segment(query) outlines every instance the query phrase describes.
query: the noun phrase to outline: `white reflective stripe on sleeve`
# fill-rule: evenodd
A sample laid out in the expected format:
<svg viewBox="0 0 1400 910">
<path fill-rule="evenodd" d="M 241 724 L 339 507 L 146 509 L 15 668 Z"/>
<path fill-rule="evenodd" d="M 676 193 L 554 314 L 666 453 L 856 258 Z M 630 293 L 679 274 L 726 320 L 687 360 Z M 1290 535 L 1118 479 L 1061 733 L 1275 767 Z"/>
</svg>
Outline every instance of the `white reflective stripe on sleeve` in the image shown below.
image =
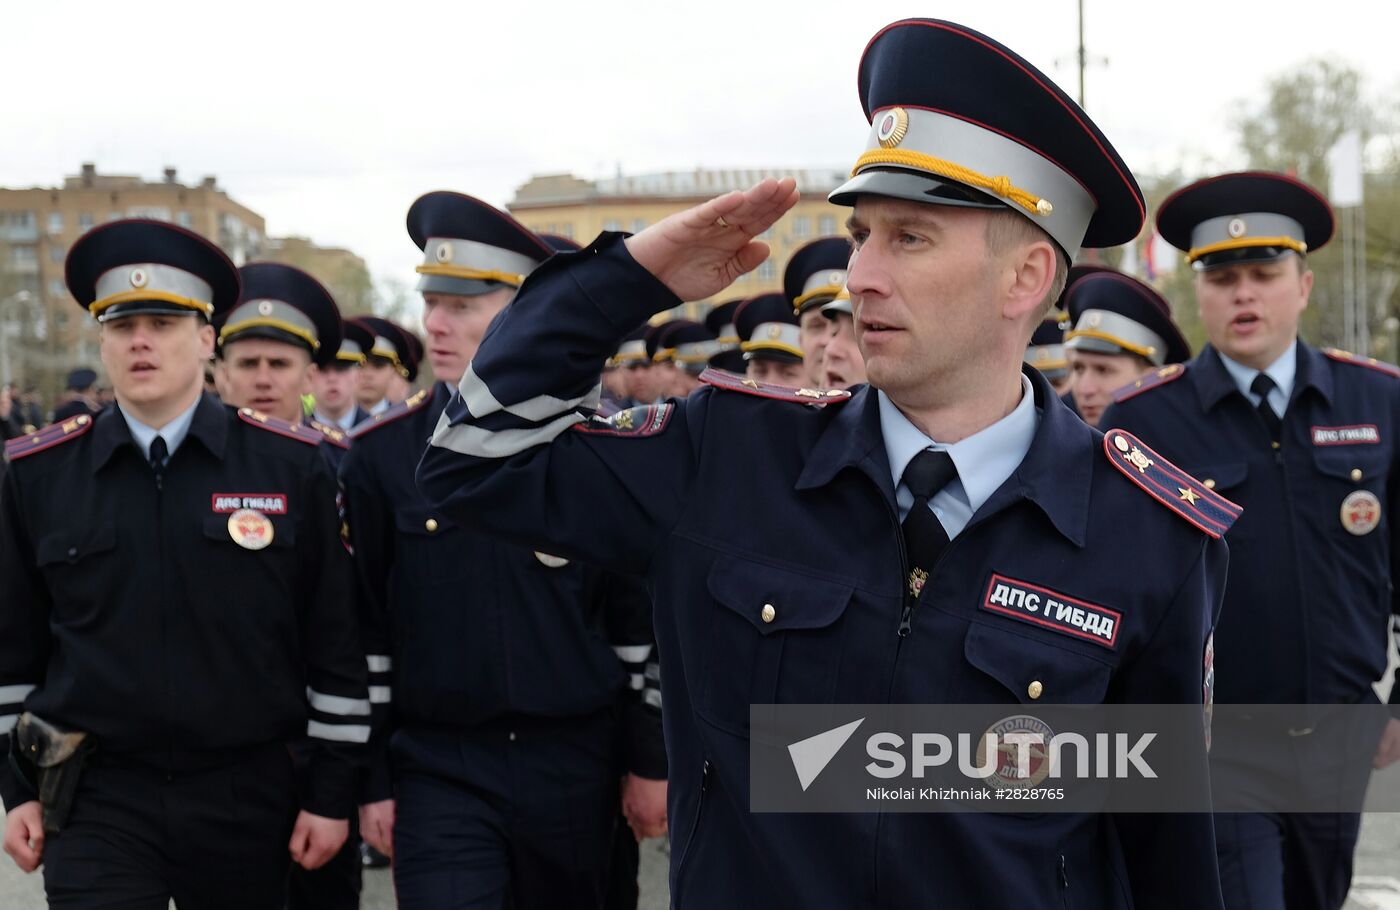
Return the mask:
<svg viewBox="0 0 1400 910">
<path fill-rule="evenodd" d="M 391 687 L 387 686 L 369 686 L 369 700 L 371 704 L 386 704 L 391 702 Z"/>
<path fill-rule="evenodd" d="M 628 663 L 643 663 L 651 655 L 652 645 L 632 645 L 628 646 L 614 645 L 613 650 L 621 661 Z"/>
<path fill-rule="evenodd" d="M 307 726 L 307 736 L 328 741 L 355 743 L 368 743 L 370 736 L 370 726 L 361 724 L 347 725 L 328 724 L 315 720 L 309 720 Z"/>
<path fill-rule="evenodd" d="M 431 439 L 432 446 L 448 449 L 469 456 L 487 459 L 506 458 L 540 445 L 548 444 L 574 425 L 585 422 L 586 418 L 576 413 L 567 413 L 542 426 L 526 429 L 491 431 L 473 425 L 453 425 L 445 410 Z"/>
<path fill-rule="evenodd" d="M 597 384 L 586 395 L 570 400 L 560 399 L 547 395 L 542 395 L 508 406 L 498 401 L 469 364 L 458 387 L 462 400 L 474 418 L 480 418 L 502 411 L 527 420 L 537 422 L 570 411 L 580 406 L 596 409 L 601 397 L 601 383 Z"/>
<path fill-rule="evenodd" d="M 644 693 L 644 702 L 649 706 L 660 709 L 662 706 L 662 698 L 659 690 L 647 688 Z"/>
<path fill-rule="evenodd" d="M 16 725 L 19 715 L 17 714 L 0 716 L 0 734 L 5 734 L 11 732 Z"/>
<path fill-rule="evenodd" d="M 313 709 L 326 713 L 347 716 L 368 716 L 371 712 L 369 699 L 357 699 L 320 693 L 308 687 L 306 693 L 308 701 Z"/>
<path fill-rule="evenodd" d="M 369 672 L 379 673 L 382 672 L 389 672 L 392 668 L 392 660 L 390 656 L 384 655 L 367 655 L 366 659 Z"/>
<path fill-rule="evenodd" d="M 637 673 L 629 674 L 629 680 L 630 688 L 634 690 L 641 690 L 644 685 L 644 679 L 643 674 Z"/>
<path fill-rule="evenodd" d="M 22 702 L 35 688 L 35 685 L 21 684 L 0 686 L 0 704 L 13 704 Z"/>
</svg>

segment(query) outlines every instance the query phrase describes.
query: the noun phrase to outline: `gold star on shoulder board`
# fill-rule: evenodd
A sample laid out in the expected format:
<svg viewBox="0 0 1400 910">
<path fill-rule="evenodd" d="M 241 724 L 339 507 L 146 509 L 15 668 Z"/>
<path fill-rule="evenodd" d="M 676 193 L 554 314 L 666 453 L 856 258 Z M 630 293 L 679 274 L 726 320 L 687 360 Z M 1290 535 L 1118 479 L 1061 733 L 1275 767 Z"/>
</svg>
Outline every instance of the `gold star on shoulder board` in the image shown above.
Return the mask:
<svg viewBox="0 0 1400 910">
<path fill-rule="evenodd" d="M 1200 495 L 1188 488 L 1183 488 L 1179 487 L 1179 499 L 1192 505 L 1196 505 Z"/>
</svg>

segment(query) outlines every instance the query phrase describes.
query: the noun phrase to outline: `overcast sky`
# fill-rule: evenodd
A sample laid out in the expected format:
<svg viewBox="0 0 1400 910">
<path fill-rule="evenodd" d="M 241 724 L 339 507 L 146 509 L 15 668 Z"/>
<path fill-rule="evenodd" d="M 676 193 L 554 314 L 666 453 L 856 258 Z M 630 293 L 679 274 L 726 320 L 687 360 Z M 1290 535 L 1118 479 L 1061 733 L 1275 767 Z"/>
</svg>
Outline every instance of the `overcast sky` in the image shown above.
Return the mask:
<svg viewBox="0 0 1400 910">
<path fill-rule="evenodd" d="M 167 163 L 189 184 L 211 173 L 233 197 L 266 216 L 269 234 L 304 234 L 324 245 L 348 246 L 366 258 L 377 279 L 391 274 L 409 282 L 420 255 L 403 229 L 406 207 L 423 191 L 454 188 L 502 206 L 531 174 L 568 171 L 588 177 L 702 167 L 849 166 L 862 149 L 866 128 L 854 85 L 859 54 L 876 29 L 901 17 L 929 15 L 967 23 L 1017 50 L 1075 95 L 1076 0 L 950 0 L 922 5 L 882 0 L 643 2 L 556 2 L 552 0 L 338 3 L 303 0 L 208 2 L 5 0 L 0 17 L 0 186 L 55 185 L 90 160 L 103 172 L 136 173 L 156 180 Z M 1359 66 L 1373 93 L 1400 90 L 1400 7 L 1388 0 L 1250 3 L 1233 0 L 1085 0 L 1089 53 L 1087 109 L 1137 173 L 1234 167 L 1232 113 L 1274 76 L 1313 56 Z"/>
</svg>

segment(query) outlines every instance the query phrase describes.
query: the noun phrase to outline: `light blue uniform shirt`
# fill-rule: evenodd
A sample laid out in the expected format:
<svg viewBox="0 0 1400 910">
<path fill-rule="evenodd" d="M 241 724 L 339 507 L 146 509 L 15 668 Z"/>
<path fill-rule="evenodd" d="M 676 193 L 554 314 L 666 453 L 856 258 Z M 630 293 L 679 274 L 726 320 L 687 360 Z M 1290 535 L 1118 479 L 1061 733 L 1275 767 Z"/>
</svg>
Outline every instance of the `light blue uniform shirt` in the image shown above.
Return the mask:
<svg viewBox="0 0 1400 910">
<path fill-rule="evenodd" d="M 194 413 L 201 399 L 197 397 L 194 403 L 186 410 L 164 426 L 158 429 L 150 427 L 136 420 L 118 407 L 119 412 L 126 422 L 134 440 L 140 448 L 144 457 L 149 461 L 151 444 L 158 435 L 164 438 L 167 446 L 168 455 L 172 456 L 184 440 L 192 423 Z"/>
<path fill-rule="evenodd" d="M 1297 343 L 1295 339 L 1286 352 L 1262 372 L 1269 376 L 1276 384 L 1276 388 L 1269 393 L 1268 400 L 1271 408 L 1277 416 L 1282 417 L 1289 401 L 1296 373 L 1296 351 Z M 1258 406 L 1260 399 L 1250 388 L 1255 378 L 1261 371 L 1239 364 L 1217 350 L 1223 364 L 1239 389 L 1254 406 Z"/>
<path fill-rule="evenodd" d="M 943 444 L 931 439 L 909 421 L 881 390 L 878 395 L 881 431 L 896 488 L 896 496 L 901 522 L 913 505 L 913 495 L 901 482 L 902 473 L 915 455 L 926 449 L 947 451 L 957 469 L 958 476 L 930 500 L 930 507 L 951 539 L 963 530 L 977 510 L 1013 473 L 1028 453 L 1040 420 L 1030 381 L 1022 375 L 1022 399 L 1012 412 L 995 423 L 954 444 Z"/>
</svg>

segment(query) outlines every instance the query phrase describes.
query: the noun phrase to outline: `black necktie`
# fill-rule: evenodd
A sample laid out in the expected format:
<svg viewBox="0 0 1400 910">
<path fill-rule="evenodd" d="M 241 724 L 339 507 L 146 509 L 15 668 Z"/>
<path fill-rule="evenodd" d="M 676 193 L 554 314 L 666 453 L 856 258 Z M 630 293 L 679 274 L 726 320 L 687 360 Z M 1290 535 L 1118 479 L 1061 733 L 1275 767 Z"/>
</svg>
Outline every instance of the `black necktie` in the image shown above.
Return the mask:
<svg viewBox="0 0 1400 910">
<path fill-rule="evenodd" d="M 1278 442 L 1281 437 L 1281 420 L 1268 401 L 1269 396 L 1277 387 L 1276 383 L 1265 373 L 1259 372 L 1251 383 L 1250 390 L 1260 398 L 1257 409 L 1269 432 L 1271 440 Z"/>
<path fill-rule="evenodd" d="M 149 463 L 158 480 L 163 475 L 168 458 L 168 448 L 163 436 L 157 435 L 151 443 L 149 451 Z"/>
<path fill-rule="evenodd" d="M 916 599 L 923 582 L 931 572 L 940 554 L 949 542 L 949 538 L 941 523 L 929 507 L 929 501 L 957 475 L 956 467 L 946 451 L 924 450 L 914 457 L 904 471 L 901 480 L 914 496 L 914 502 L 903 522 L 902 527 L 911 573 L 910 594 Z"/>
</svg>

